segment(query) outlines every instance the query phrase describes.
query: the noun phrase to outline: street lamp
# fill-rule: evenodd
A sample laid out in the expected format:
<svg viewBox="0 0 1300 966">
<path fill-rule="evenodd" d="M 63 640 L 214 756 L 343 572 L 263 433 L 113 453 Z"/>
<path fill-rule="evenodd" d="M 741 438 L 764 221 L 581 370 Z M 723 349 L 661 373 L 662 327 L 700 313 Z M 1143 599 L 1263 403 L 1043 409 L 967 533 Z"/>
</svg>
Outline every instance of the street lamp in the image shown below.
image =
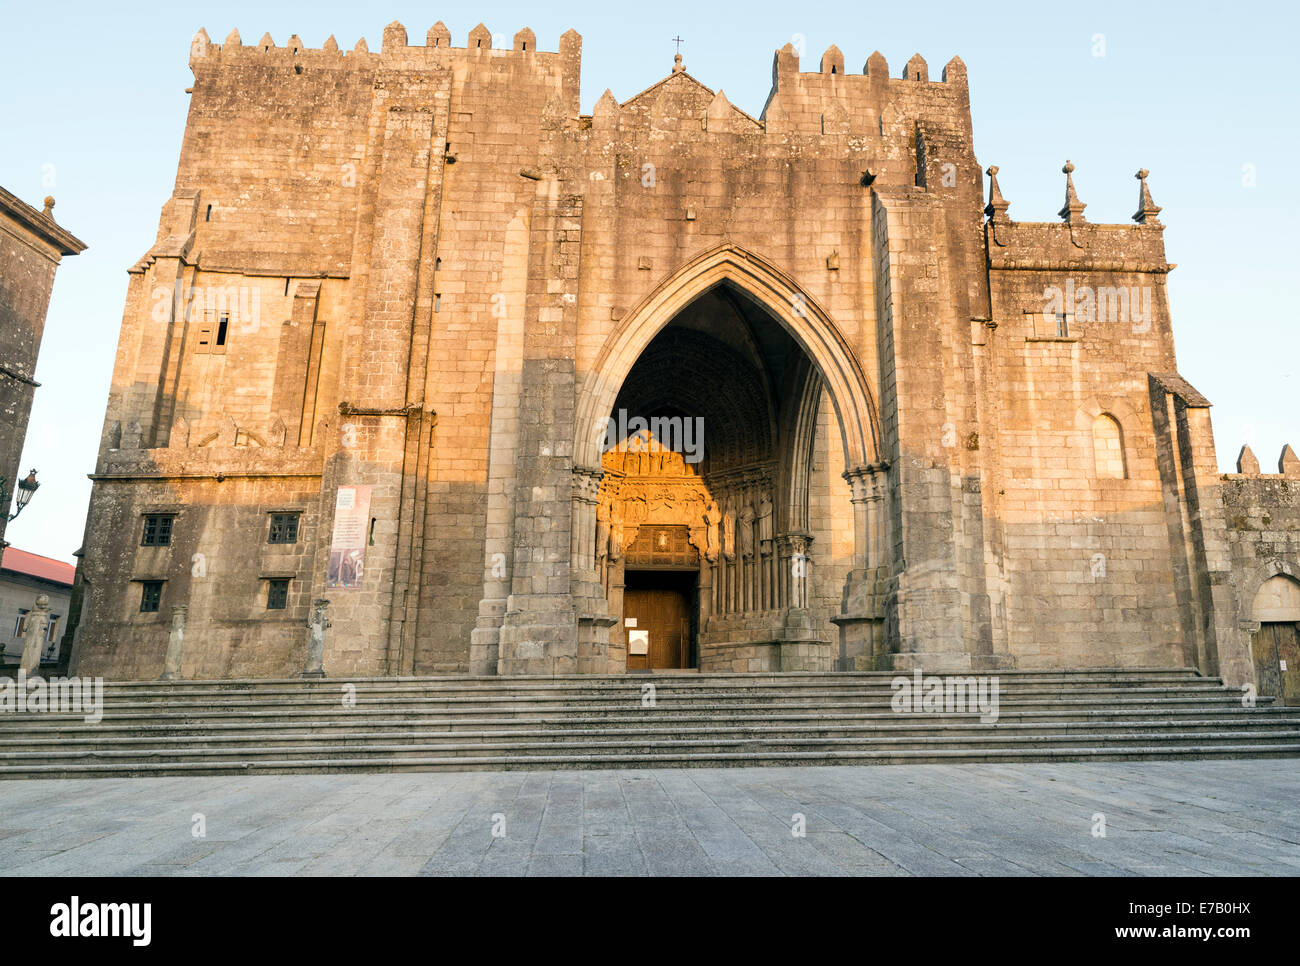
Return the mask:
<svg viewBox="0 0 1300 966">
<path fill-rule="evenodd" d="M 36 470 L 32 469 L 27 477 L 19 481 L 17 485 L 18 490 L 15 511 L 8 516 L 8 520 L 13 521 L 27 505 L 40 485 L 36 478 Z M 0 506 L 7 507 L 10 496 L 8 489 L 7 479 L 0 477 Z"/>
</svg>

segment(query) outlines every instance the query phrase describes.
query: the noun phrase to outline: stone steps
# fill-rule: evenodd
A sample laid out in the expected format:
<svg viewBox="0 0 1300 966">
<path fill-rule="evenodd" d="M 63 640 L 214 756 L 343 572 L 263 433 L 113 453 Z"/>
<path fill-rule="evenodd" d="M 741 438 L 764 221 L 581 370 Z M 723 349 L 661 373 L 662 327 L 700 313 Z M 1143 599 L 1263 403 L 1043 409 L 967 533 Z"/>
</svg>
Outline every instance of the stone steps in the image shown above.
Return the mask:
<svg viewBox="0 0 1300 966">
<path fill-rule="evenodd" d="M 468 720 L 453 718 L 429 719 L 413 723 L 406 719 L 360 721 L 342 716 L 334 720 L 306 720 L 278 730 L 262 722 L 190 722 L 186 724 L 88 724 L 79 720 L 59 722 L 57 729 L 33 716 L 0 732 L 0 749 L 103 741 L 107 738 L 122 742 L 175 741 L 289 740 L 325 736 L 333 740 L 353 740 L 399 733 L 404 736 L 473 734 L 478 735 L 562 736 L 567 733 L 620 734 L 696 732 L 719 733 L 732 731 L 761 733 L 808 732 L 819 733 L 925 733 L 948 730 L 966 731 L 994 727 L 1001 733 L 1033 732 L 1045 729 L 1221 730 L 1247 726 L 1259 730 L 1285 730 L 1300 727 L 1300 712 L 1277 708 L 1265 711 L 1215 711 L 1198 714 L 1152 709 L 1109 713 L 1036 712 L 1000 715 L 995 725 L 982 723 L 965 714 L 931 714 L 909 715 L 875 712 L 856 714 L 815 713 L 729 716 L 644 714 L 617 721 L 593 717 Z"/>
<path fill-rule="evenodd" d="M 1300 754 L 1300 708 L 1242 707 L 1240 692 L 1186 669 L 1095 669 L 1076 672 L 1000 672 L 998 721 L 981 723 L 977 713 L 894 714 L 890 673 L 755 675 L 642 675 L 524 679 L 431 677 L 390 679 L 107 683 L 102 722 L 90 725 L 79 714 L 0 713 L 0 778 L 194 774 L 209 775 L 506 768 L 582 768 L 895 762 L 1121 760 L 1170 757 L 1250 757 Z M 655 706 L 642 706 L 643 684 L 655 683 Z M 355 687 L 356 706 L 342 705 L 345 684 Z"/>
<path fill-rule="evenodd" d="M 260 753 L 272 749 L 327 751 L 333 748 L 386 750 L 401 747 L 493 747 L 558 746 L 587 747 L 633 745 L 640 741 L 667 745 L 680 741 L 699 743 L 750 742 L 867 742 L 924 743 L 1041 740 L 1069 740 L 1083 743 L 1161 738 L 1195 740 L 1203 735 L 1291 742 L 1300 741 L 1300 720 L 1232 729 L 1231 723 L 1137 722 L 1108 722 L 1063 729 L 1061 725 L 1023 726 L 901 724 L 893 727 L 765 727 L 577 729 L 563 732 L 543 730 L 475 732 L 354 732 L 324 735 L 317 733 L 260 733 L 218 736 L 201 734 L 114 738 L 111 742 L 89 738 L 0 741 L 0 756 L 21 757 L 40 747 L 49 758 L 95 754 L 163 752 L 179 756 L 211 752 Z"/>
<path fill-rule="evenodd" d="M 450 677 L 355 679 L 182 682 L 115 682 L 106 686 L 105 700 L 154 700 L 164 697 L 171 701 L 239 699 L 278 696 L 336 699 L 345 685 L 351 685 L 359 696 L 480 696 L 498 694 L 518 698 L 528 696 L 606 695 L 640 692 L 646 683 L 669 688 L 676 694 L 761 692 L 772 691 L 784 694 L 866 689 L 883 694 L 892 694 L 890 684 L 898 675 L 888 671 L 824 674 L 801 673 L 788 675 L 745 674 L 674 676 L 630 674 L 623 676 L 585 676 L 519 679 L 515 684 L 499 677 L 477 678 Z M 1176 685 L 1185 689 L 1219 689 L 1222 683 L 1185 669 L 1173 671 L 1093 672 L 998 672 L 1002 692 L 1024 689 L 1053 689 L 1106 686 L 1127 689 Z"/>
</svg>

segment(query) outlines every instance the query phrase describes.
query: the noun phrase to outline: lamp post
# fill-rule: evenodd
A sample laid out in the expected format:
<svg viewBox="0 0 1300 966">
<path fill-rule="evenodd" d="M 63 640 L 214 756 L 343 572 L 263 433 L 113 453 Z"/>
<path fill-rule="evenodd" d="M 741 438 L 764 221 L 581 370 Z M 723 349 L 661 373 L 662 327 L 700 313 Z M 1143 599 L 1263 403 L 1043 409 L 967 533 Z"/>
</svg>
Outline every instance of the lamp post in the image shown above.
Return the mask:
<svg viewBox="0 0 1300 966">
<path fill-rule="evenodd" d="M 26 477 L 17 483 L 16 508 L 14 512 L 8 515 L 8 520 L 13 521 L 27 505 L 40 485 L 36 478 L 36 470 L 32 469 Z M 7 479 L 0 476 L 0 506 L 7 509 L 10 498 Z"/>
</svg>

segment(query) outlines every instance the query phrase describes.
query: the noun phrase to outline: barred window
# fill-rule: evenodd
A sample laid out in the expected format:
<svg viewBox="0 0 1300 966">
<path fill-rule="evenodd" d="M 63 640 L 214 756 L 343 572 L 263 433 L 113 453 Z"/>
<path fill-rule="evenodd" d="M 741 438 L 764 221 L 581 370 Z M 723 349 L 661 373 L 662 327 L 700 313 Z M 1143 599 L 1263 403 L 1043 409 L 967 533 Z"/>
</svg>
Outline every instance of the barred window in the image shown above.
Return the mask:
<svg viewBox="0 0 1300 966">
<path fill-rule="evenodd" d="M 141 601 L 139 609 L 141 613 L 154 613 L 159 612 L 163 581 L 142 581 Z"/>
<path fill-rule="evenodd" d="M 287 597 L 289 585 L 289 579 L 272 579 L 268 581 L 267 604 L 267 609 L 285 609 L 287 605 Z"/>
<path fill-rule="evenodd" d="M 146 514 L 144 520 L 144 528 L 141 542 L 141 546 L 170 546 L 174 516 L 173 514 Z"/>
<path fill-rule="evenodd" d="M 299 513 L 272 513 L 268 542 L 272 544 L 293 544 L 297 542 Z"/>
</svg>

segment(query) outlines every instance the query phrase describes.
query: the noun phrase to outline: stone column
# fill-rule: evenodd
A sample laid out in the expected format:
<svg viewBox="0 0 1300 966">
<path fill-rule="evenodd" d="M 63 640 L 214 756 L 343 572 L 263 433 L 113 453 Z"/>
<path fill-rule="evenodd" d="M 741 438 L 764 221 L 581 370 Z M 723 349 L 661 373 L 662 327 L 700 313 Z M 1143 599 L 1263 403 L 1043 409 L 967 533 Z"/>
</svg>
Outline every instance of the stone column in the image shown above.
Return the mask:
<svg viewBox="0 0 1300 966">
<path fill-rule="evenodd" d="M 300 676 L 304 678 L 324 678 L 323 661 L 326 633 L 331 624 L 327 616 L 327 610 L 330 603 L 329 599 L 317 598 L 313 602 L 308 653 L 306 666 Z"/>
<path fill-rule="evenodd" d="M 570 559 L 571 585 L 576 606 L 577 626 L 577 673 L 607 673 L 609 669 L 609 630 L 618 619 L 608 612 L 605 590 L 596 567 L 597 512 L 603 468 L 574 466 L 572 472 Z"/>
<path fill-rule="evenodd" d="M 600 482 L 604 470 L 576 465 L 573 469 L 571 548 L 571 565 L 575 578 L 599 582 L 599 576 L 595 571 L 596 555 L 597 509 Z"/>
<path fill-rule="evenodd" d="M 171 625 L 167 649 L 164 662 L 164 669 L 159 679 L 163 681 L 180 680 L 181 676 L 183 642 L 187 616 L 187 605 L 178 605 L 173 608 Z"/>
<path fill-rule="evenodd" d="M 881 662 L 883 608 L 882 600 L 885 554 L 883 518 L 883 493 L 886 482 L 885 463 L 848 470 L 843 476 L 849 484 L 854 523 L 854 568 L 846 577 L 840 614 L 831 620 L 840 627 L 840 653 L 836 665 L 836 670 L 865 670 L 886 669 Z"/>
<path fill-rule="evenodd" d="M 38 671 L 49 620 L 49 596 L 41 593 L 36 599 L 33 608 L 27 616 L 24 637 L 24 646 L 19 668 L 29 676 Z"/>
</svg>

